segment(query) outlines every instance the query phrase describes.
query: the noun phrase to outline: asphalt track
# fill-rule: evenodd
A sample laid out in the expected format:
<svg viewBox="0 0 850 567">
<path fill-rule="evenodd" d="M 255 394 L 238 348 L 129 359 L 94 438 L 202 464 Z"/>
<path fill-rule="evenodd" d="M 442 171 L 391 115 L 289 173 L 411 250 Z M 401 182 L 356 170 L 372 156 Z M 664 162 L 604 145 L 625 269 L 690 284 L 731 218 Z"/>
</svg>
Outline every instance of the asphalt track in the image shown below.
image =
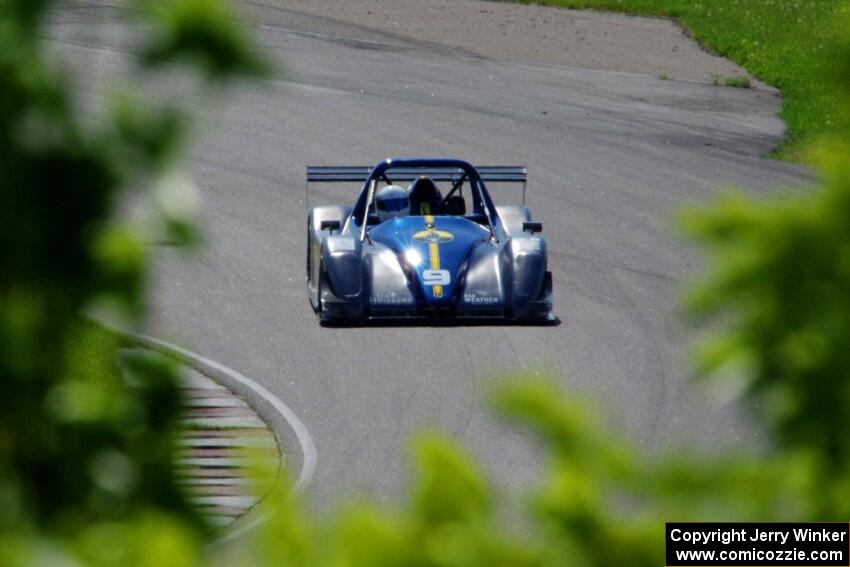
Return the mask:
<svg viewBox="0 0 850 567">
<path fill-rule="evenodd" d="M 252 378 L 287 403 L 309 429 L 318 452 L 317 468 L 308 494 L 319 509 L 363 492 L 389 499 L 402 493 L 411 472 L 406 450 L 411 432 L 437 426 L 479 457 L 499 487 L 520 488 L 533 481 L 541 459 L 529 437 L 498 422 L 481 401 L 494 371 L 523 368 L 550 369 L 571 389 L 596 397 L 616 428 L 651 452 L 682 442 L 703 451 L 750 446 L 757 431 L 734 405 L 707 402 L 686 389 L 685 348 L 692 331 L 677 318 L 675 306 L 681 284 L 699 267 L 696 252 L 675 238 L 670 214 L 682 205 L 709 199 L 719 187 L 732 182 L 760 195 L 775 185 L 803 185 L 810 175 L 800 167 L 759 157 L 781 138 L 777 96 L 769 91 L 722 88 L 695 82 L 662 80 L 649 76 L 493 60 L 420 44 L 366 42 L 293 32 L 270 23 L 257 28 L 259 45 L 286 70 L 283 77 L 233 92 L 225 104 L 211 104 L 204 95 L 185 101 L 197 110 L 201 133 L 189 161 L 202 192 L 206 248 L 191 259 L 175 248 L 157 247 L 151 314 L 145 333 L 179 342 Z M 304 293 L 304 169 L 307 164 L 369 164 L 389 156 L 452 155 L 478 163 L 525 163 L 529 169 L 529 203 L 548 240 L 559 327 L 443 326 L 326 329 L 318 326 Z M 98 91 L 120 75 L 128 57 L 126 42 L 110 23 L 114 15 L 98 8 L 63 10 L 46 31 L 98 108 Z M 147 89 L 151 98 L 169 91 L 170 77 Z M 316 204 L 333 198 L 325 187 L 311 197 Z"/>
</svg>

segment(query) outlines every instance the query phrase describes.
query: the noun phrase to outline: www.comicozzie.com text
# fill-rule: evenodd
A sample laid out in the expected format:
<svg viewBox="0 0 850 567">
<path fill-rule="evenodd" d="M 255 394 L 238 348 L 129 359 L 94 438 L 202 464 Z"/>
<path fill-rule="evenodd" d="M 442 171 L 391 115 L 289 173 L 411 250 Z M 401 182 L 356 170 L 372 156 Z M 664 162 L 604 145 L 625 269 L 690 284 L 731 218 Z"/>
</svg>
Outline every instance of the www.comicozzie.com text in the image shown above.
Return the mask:
<svg viewBox="0 0 850 567">
<path fill-rule="evenodd" d="M 777 542 L 785 545 L 792 534 L 795 542 L 838 542 L 845 541 L 846 532 L 839 530 L 802 528 L 790 530 L 765 530 L 757 528 L 719 529 L 704 531 L 692 531 L 675 528 L 670 533 L 671 541 L 683 541 L 697 544 L 702 543 L 721 543 L 725 545 L 734 542 L 754 541 L 765 542 Z"/>
</svg>

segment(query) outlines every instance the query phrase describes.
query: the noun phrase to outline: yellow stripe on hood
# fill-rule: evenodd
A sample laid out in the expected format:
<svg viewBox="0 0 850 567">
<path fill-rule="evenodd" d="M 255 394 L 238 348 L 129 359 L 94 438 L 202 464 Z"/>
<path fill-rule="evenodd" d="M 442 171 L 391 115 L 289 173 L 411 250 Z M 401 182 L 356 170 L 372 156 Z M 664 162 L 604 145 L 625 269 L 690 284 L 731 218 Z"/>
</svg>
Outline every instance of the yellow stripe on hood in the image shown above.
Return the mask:
<svg viewBox="0 0 850 567">
<path fill-rule="evenodd" d="M 440 261 L 439 244 L 437 240 L 430 240 L 428 245 L 429 251 L 430 270 L 440 270 Z M 431 233 L 435 233 L 435 222 L 434 217 L 430 215 L 426 215 L 424 218 L 427 232 Z M 443 289 L 441 284 L 432 286 L 434 297 L 438 298 L 443 296 Z"/>
</svg>

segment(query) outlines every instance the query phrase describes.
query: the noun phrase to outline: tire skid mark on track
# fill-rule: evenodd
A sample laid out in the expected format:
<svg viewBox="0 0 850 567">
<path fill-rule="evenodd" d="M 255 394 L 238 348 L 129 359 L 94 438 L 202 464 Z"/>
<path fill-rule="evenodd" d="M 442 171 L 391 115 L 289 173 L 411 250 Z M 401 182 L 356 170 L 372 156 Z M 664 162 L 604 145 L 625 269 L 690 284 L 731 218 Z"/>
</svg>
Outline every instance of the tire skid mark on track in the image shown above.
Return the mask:
<svg viewBox="0 0 850 567">
<path fill-rule="evenodd" d="M 644 341 L 648 340 L 649 346 L 646 350 L 646 364 L 653 368 L 652 373 L 658 378 L 654 382 L 657 386 L 657 392 L 652 402 L 655 407 L 644 442 L 651 443 L 656 437 L 661 416 L 668 396 L 667 387 L 668 380 L 660 345 L 652 326 L 652 322 L 646 315 L 629 291 L 628 287 L 615 272 L 612 279 L 615 286 L 620 290 L 619 296 L 629 305 L 628 313 L 632 314 L 638 328 L 643 330 L 642 336 L 646 337 Z M 626 273 L 636 273 L 630 270 Z"/>
</svg>

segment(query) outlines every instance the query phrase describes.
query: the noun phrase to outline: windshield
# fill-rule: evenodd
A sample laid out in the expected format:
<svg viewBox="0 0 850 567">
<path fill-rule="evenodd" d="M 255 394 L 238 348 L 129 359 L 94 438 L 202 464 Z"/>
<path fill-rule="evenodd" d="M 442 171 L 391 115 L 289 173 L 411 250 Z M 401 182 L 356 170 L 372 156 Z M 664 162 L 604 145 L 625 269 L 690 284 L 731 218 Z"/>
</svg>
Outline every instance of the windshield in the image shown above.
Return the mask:
<svg viewBox="0 0 850 567">
<path fill-rule="evenodd" d="M 385 185 L 407 186 L 409 214 L 428 216 L 460 216 L 487 227 L 497 241 L 494 226 L 498 226 L 498 216 L 476 169 L 468 163 L 450 159 L 401 159 L 381 162 L 372 169 L 350 217 L 351 221 L 361 232 L 361 239 L 365 238 L 367 227 L 381 222 L 382 213 L 392 209 L 378 209 L 380 199 L 375 198 L 379 190 Z M 389 207 L 405 206 L 401 198 L 401 202 L 385 205 Z M 464 187 L 469 197 L 464 195 Z"/>
</svg>

